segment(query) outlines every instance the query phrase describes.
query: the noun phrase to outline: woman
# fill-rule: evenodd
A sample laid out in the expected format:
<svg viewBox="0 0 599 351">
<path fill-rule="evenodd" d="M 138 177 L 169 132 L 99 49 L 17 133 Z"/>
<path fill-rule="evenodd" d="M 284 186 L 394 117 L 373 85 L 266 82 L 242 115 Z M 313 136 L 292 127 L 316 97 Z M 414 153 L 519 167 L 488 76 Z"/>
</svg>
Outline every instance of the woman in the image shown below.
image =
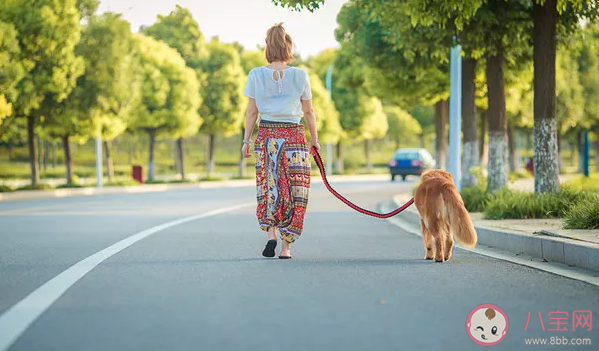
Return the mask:
<svg viewBox="0 0 599 351">
<path fill-rule="evenodd" d="M 293 60 L 292 51 L 293 41 L 280 23 L 268 29 L 266 40 L 266 57 L 269 64 L 250 70 L 244 94 L 249 98 L 242 151 L 245 158 L 250 157 L 251 138 L 259 113 L 260 119 L 254 150 L 256 157 L 257 208 L 256 212 L 261 229 L 268 233 L 268 241 L 263 252 L 264 257 L 274 257 L 277 243 L 277 228 L 282 241 L 282 247 L 279 255 L 280 259 L 292 258 L 289 245 L 300 237 L 309 196 L 311 164 L 310 159 L 310 149 L 307 145 L 302 119 L 304 117 L 311 136 L 311 145 L 320 150 L 317 133 L 315 116 L 311 100 L 312 96 L 309 78 L 305 70 L 287 66 Z"/>
</svg>

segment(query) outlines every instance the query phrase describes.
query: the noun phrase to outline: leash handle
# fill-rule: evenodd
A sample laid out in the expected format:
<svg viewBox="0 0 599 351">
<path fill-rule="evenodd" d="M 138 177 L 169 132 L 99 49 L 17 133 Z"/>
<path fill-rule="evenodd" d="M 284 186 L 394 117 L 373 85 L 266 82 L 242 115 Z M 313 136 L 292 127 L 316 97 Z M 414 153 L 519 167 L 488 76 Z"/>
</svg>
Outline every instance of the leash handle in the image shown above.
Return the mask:
<svg viewBox="0 0 599 351">
<path fill-rule="evenodd" d="M 312 146 L 312 152 L 313 156 L 321 174 L 321 176 L 326 187 L 333 195 L 350 207 L 355 210 L 363 214 L 382 219 L 389 218 L 398 214 L 403 211 L 415 202 L 413 197 L 407 202 L 403 205 L 397 209 L 388 213 L 383 214 L 371 211 L 360 207 L 354 204 L 350 201 L 341 195 L 335 190 L 331 187 L 326 177 L 326 174 L 322 159 L 315 146 Z"/>
</svg>

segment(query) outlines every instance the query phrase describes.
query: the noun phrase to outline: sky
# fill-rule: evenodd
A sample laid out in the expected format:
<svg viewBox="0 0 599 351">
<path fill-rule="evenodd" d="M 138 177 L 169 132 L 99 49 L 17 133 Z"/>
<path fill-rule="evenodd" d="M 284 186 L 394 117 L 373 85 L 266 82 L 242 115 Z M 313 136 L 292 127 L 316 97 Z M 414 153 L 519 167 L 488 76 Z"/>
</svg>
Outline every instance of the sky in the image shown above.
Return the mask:
<svg viewBox="0 0 599 351">
<path fill-rule="evenodd" d="M 284 22 L 285 29 L 292 37 L 298 53 L 305 58 L 328 48 L 337 47 L 337 43 L 334 36 L 334 31 L 337 26 L 336 17 L 340 9 L 348 0 L 327 0 L 325 4 L 313 13 L 306 10 L 300 12 L 275 6 L 270 0 L 109 0 L 100 0 L 100 12 L 110 11 L 120 13 L 131 23 L 132 31 L 137 32 L 141 25 L 150 25 L 155 22 L 159 14 L 166 15 L 172 11 L 178 4 L 190 10 L 207 40 L 217 35 L 222 42 L 228 42 L 239 41 L 246 49 L 255 49 L 259 44 L 263 45 L 268 28 L 278 22 Z"/>
</svg>

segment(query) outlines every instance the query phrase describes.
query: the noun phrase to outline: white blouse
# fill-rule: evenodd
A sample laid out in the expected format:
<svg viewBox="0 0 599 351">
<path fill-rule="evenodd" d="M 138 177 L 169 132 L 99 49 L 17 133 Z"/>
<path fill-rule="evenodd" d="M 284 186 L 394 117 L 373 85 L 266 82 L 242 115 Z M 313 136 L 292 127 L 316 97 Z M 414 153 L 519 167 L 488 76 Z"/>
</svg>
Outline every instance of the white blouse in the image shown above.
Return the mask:
<svg viewBox="0 0 599 351">
<path fill-rule="evenodd" d="M 260 119 L 273 122 L 283 122 L 300 124 L 303 114 L 301 100 L 308 100 L 312 99 L 311 87 L 308 74 L 305 70 L 299 68 L 291 67 L 281 70 L 275 70 L 262 66 L 251 70 L 248 77 L 244 93 L 244 96 L 255 99 L 258 110 L 260 115 Z"/>
</svg>

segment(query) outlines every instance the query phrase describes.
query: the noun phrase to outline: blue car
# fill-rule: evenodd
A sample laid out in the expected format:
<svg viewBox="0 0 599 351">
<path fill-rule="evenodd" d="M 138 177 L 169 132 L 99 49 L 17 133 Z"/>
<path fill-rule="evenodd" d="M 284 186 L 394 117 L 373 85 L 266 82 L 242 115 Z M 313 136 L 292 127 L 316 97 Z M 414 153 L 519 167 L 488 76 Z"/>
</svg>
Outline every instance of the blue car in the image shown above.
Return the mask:
<svg viewBox="0 0 599 351">
<path fill-rule="evenodd" d="M 391 180 L 394 181 L 397 176 L 401 176 L 405 182 L 407 175 L 420 175 L 427 170 L 435 167 L 435 162 L 432 156 L 426 149 L 421 148 L 419 149 L 398 149 L 395 153 L 392 159 L 388 164 L 391 176 Z"/>
</svg>

